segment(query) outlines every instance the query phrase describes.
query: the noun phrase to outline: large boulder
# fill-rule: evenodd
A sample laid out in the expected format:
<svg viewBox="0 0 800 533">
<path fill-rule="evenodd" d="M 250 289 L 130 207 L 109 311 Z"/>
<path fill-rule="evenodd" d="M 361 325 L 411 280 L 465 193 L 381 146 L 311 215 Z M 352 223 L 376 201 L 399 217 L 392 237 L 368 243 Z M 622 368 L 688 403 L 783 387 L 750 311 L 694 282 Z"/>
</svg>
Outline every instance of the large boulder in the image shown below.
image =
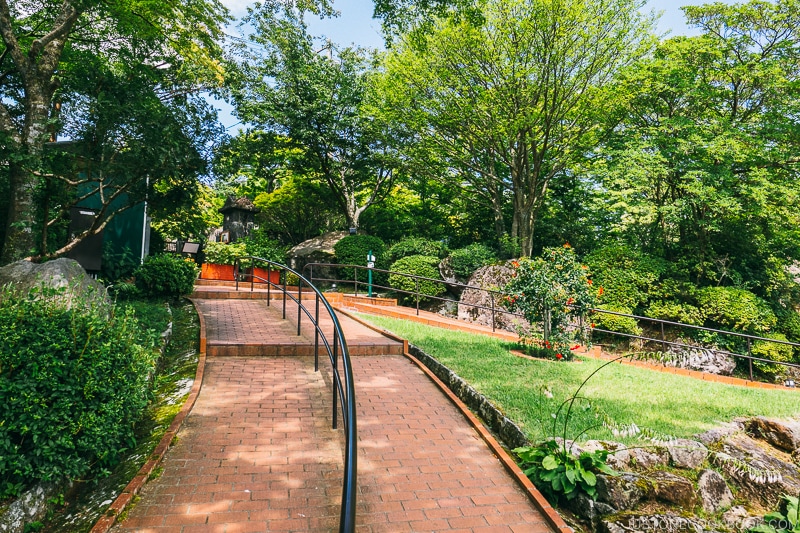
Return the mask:
<svg viewBox="0 0 800 533">
<path fill-rule="evenodd" d="M 770 419 L 763 417 L 756 417 L 745 422 L 745 427 L 748 433 L 754 436 L 762 439 L 774 446 L 788 452 L 792 452 L 800 448 L 800 421 L 796 420 L 785 420 L 785 421 Z"/>
<path fill-rule="evenodd" d="M 697 499 L 692 482 L 685 478 L 665 471 L 655 471 L 648 478 L 653 482 L 655 498 L 661 501 L 673 504 L 685 509 L 692 508 L 695 504 Z"/>
<path fill-rule="evenodd" d="M 493 314 L 492 309 L 494 309 L 494 324 L 497 329 L 503 329 L 514 332 L 518 331 L 519 327 L 530 327 L 524 319 L 504 311 L 500 297 L 496 294 L 488 292 L 489 290 L 500 291 L 511 279 L 515 271 L 510 260 L 502 264 L 482 267 L 475 271 L 466 284 L 475 288 L 463 289 L 458 307 L 458 318 L 491 327 L 493 323 Z"/>
<path fill-rule="evenodd" d="M 642 500 L 651 498 L 654 494 L 654 488 L 652 483 L 644 477 L 637 474 L 624 472 L 617 476 L 611 476 L 603 474 L 598 474 L 596 487 L 597 491 L 596 499 L 599 502 L 605 503 L 618 510 L 629 510 L 635 508 L 638 503 Z"/>
<path fill-rule="evenodd" d="M 686 469 L 694 469 L 700 466 L 704 462 L 708 455 L 708 449 L 700 442 L 687 439 L 675 439 L 670 441 L 667 447 L 672 462 L 675 467 Z"/>
<path fill-rule="evenodd" d="M 60 258 L 39 264 L 28 261 L 19 261 L 0 268 L 0 286 L 9 285 L 13 294 L 18 295 L 28 294 L 33 290 L 39 291 L 40 296 L 49 297 L 48 293 L 54 288 L 57 292 L 52 296 L 62 302 L 69 308 L 75 305 L 80 305 L 99 308 L 107 310 L 111 306 L 105 287 L 89 276 L 76 260 Z"/>
<path fill-rule="evenodd" d="M 288 251 L 286 255 L 289 262 L 289 266 L 300 272 L 305 276 L 309 276 L 309 271 L 302 272 L 305 265 L 309 263 L 335 263 L 335 253 L 334 248 L 337 243 L 350 233 L 343 231 L 337 232 L 330 232 L 314 238 L 305 241 L 295 246 Z M 329 269 L 318 269 L 314 270 L 313 274 L 315 278 L 330 278 L 334 272 Z"/>
</svg>

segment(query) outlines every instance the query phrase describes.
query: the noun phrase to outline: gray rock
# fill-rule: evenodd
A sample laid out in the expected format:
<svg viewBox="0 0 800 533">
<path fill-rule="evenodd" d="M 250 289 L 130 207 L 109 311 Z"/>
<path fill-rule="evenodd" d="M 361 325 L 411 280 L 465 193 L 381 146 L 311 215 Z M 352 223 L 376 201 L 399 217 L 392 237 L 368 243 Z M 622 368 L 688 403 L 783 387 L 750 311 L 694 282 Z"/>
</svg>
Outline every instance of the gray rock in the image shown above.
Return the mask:
<svg viewBox="0 0 800 533">
<path fill-rule="evenodd" d="M 577 515 L 587 520 L 592 521 L 602 516 L 613 514 L 617 512 L 615 508 L 607 504 L 593 500 L 585 494 L 580 494 L 572 500 L 568 502 L 568 508 Z"/>
<path fill-rule="evenodd" d="M 54 299 L 69 308 L 75 305 L 99 308 L 105 311 L 110 311 L 110 303 L 105 288 L 87 274 L 77 261 L 70 259 L 61 258 L 39 264 L 32 263 L 28 261 L 19 261 L 0 268 L 0 286 L 8 284 L 15 295 L 33 294 L 38 291 L 40 296 L 45 296 L 49 289 L 55 289 L 60 292 L 55 294 Z"/>
<path fill-rule="evenodd" d="M 667 466 L 669 463 L 669 453 L 665 449 L 658 447 L 652 447 L 650 448 L 632 448 L 628 450 L 630 457 L 630 464 L 641 470 L 649 470 L 659 466 Z"/>
<path fill-rule="evenodd" d="M 667 447 L 673 465 L 678 468 L 689 469 L 696 469 L 704 462 L 708 454 L 708 450 L 701 442 L 685 439 L 676 439 L 668 443 Z"/>
<path fill-rule="evenodd" d="M 763 520 L 759 517 L 752 517 L 743 506 L 734 506 L 724 513 L 721 518 L 724 524 L 730 528 L 737 531 L 746 531 L 755 526 Z"/>
<path fill-rule="evenodd" d="M 680 533 L 690 532 L 703 533 L 704 529 L 700 523 L 691 520 L 683 517 L 667 513 L 668 514 L 636 515 L 628 515 L 610 520 L 602 520 L 598 529 L 599 533 L 651 533 L 655 532 L 664 533 Z"/>
<path fill-rule="evenodd" d="M 610 441 L 588 440 L 581 447 L 587 451 L 596 451 L 605 450 L 609 452 L 606 463 L 613 468 L 618 470 L 626 468 L 629 465 L 631 456 L 629 451 L 625 445 L 621 443 Z"/>
<path fill-rule="evenodd" d="M 712 461 L 722 469 L 731 481 L 739 486 L 738 497 L 745 497 L 752 501 L 759 501 L 766 508 L 776 508 L 783 494 L 800 494 L 800 473 L 790 454 L 764 444 L 741 432 L 729 437 L 719 443 L 721 449 L 712 455 Z"/>
<path fill-rule="evenodd" d="M 6 505 L 0 507 L 0 531 L 7 533 L 22 533 L 28 523 L 41 520 L 46 516 L 48 508 L 47 500 L 55 495 L 58 489 L 55 485 L 39 485 L 23 493 Z"/>
<path fill-rule="evenodd" d="M 747 419 L 741 418 L 730 422 L 721 424 L 720 426 L 707 431 L 696 436 L 697 440 L 708 446 L 738 432 L 744 431 L 744 424 Z"/>
<path fill-rule="evenodd" d="M 629 473 L 624 473 L 618 476 L 610 476 L 602 474 L 597 475 L 597 501 L 607 504 L 619 510 L 628 510 L 632 509 L 643 499 L 650 497 L 653 493 L 653 486 L 647 479 L 637 474 Z"/>
<path fill-rule="evenodd" d="M 757 417 L 749 420 L 745 423 L 745 427 L 748 433 L 755 437 L 760 438 L 768 442 L 772 445 L 786 451 L 791 452 L 800 448 L 800 421 L 796 420 L 780 420 L 770 419 L 763 417 Z"/>
<path fill-rule="evenodd" d="M 714 470 L 706 469 L 701 472 L 698 481 L 698 489 L 702 504 L 703 509 L 709 513 L 715 513 L 722 509 L 730 506 L 733 502 L 733 495 L 723 476 Z"/>
<path fill-rule="evenodd" d="M 289 261 L 289 266 L 299 271 L 305 275 L 309 275 L 309 270 L 303 271 L 304 266 L 309 263 L 319 262 L 324 263 L 331 263 L 335 262 L 335 254 L 334 247 L 338 242 L 350 233 L 344 231 L 330 232 L 322 235 L 302 242 L 290 249 L 286 255 Z M 337 275 L 336 271 L 326 267 L 319 267 L 314 269 L 313 276 L 316 278 L 333 278 Z M 352 277 L 352 270 L 350 274 Z"/>
<path fill-rule="evenodd" d="M 649 478 L 653 483 L 655 495 L 656 499 L 677 505 L 684 509 L 692 508 L 696 504 L 697 499 L 692 482 L 685 478 L 665 471 L 658 471 L 651 474 Z"/>
<path fill-rule="evenodd" d="M 687 346 L 670 345 L 667 351 L 672 358 L 664 363 L 667 366 L 671 366 L 722 375 L 731 375 L 735 369 L 736 365 L 735 359 L 731 356 L 708 348 L 685 339 L 679 339 L 677 341 Z"/>
<path fill-rule="evenodd" d="M 523 318 L 504 312 L 504 308 L 497 295 L 492 295 L 484 290 L 470 289 L 465 289 L 461 295 L 458 308 L 458 318 L 486 326 L 492 327 L 492 309 L 494 305 L 494 323 L 496 328 L 516 332 L 520 327 L 525 328 L 530 327 Z M 510 281 L 515 271 L 510 261 L 500 265 L 492 265 L 480 268 L 473 273 L 466 284 L 484 289 L 501 289 Z"/>
</svg>

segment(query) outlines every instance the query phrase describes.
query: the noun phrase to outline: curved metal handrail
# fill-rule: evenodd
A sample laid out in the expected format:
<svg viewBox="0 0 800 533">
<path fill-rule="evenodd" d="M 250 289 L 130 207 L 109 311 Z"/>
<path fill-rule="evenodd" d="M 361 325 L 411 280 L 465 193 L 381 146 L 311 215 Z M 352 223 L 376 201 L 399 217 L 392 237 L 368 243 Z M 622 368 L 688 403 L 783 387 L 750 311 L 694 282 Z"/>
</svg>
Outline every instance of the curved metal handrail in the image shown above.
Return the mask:
<svg viewBox="0 0 800 533">
<path fill-rule="evenodd" d="M 751 355 L 751 342 L 758 341 L 800 347 L 799 343 L 694 325 L 596 308 L 589 308 L 588 312 L 631 318 L 637 320 L 645 320 L 661 326 L 661 339 L 595 328 L 592 331 L 650 342 L 661 343 L 665 348 L 667 345 L 692 348 L 696 347 L 685 343 L 667 341 L 664 332 L 664 325 L 727 335 L 747 340 L 747 354 L 740 354 L 721 349 L 713 349 L 718 353 L 748 360 L 750 381 L 753 381 L 753 361 L 768 363 L 793 368 L 800 368 L 798 364 L 789 362 L 769 360 Z M 407 277 L 418 281 L 427 281 L 439 283 L 448 286 L 481 291 L 489 294 L 491 299 L 491 307 L 475 304 L 464 304 L 452 299 L 426 295 L 421 295 L 425 298 L 452 302 L 473 308 L 491 311 L 492 317 L 492 330 L 495 331 L 495 311 L 525 319 L 522 314 L 509 311 L 495 306 L 495 300 L 499 301 L 508 295 L 502 291 L 484 288 L 476 286 L 376 268 L 372 268 L 372 272 L 380 272 Z M 358 285 L 366 283 L 357 279 L 357 270 L 370 270 L 368 266 L 347 264 L 323 263 L 309 263 L 304 266 L 304 270 L 309 269 L 309 279 L 314 280 L 313 271 L 314 267 L 328 267 L 354 269 L 354 279 L 339 279 L 317 278 L 317 281 L 340 283 L 354 283 L 356 296 L 358 292 Z M 416 295 L 417 315 L 419 312 L 420 293 L 374 284 L 372 286 L 405 294 Z"/>
<path fill-rule="evenodd" d="M 256 262 L 267 265 L 267 279 L 260 277 L 253 272 L 245 275 L 250 277 L 250 291 L 254 290 L 255 280 L 259 279 L 267 285 L 267 305 L 270 305 L 272 287 L 283 291 L 283 318 L 286 319 L 286 303 L 287 297 L 298 305 L 297 335 L 301 334 L 301 317 L 304 313 L 315 328 L 315 372 L 319 369 L 318 359 L 320 339 L 328 354 L 333 370 L 333 429 L 337 429 L 337 397 L 341 402 L 345 437 L 344 474 L 339 530 L 340 533 L 351 533 L 355 531 L 357 472 L 357 428 L 353 371 L 348 348 L 338 317 L 330 304 L 321 292 L 303 275 L 289 267 L 267 259 L 254 256 L 243 256 L 236 259 L 234 265 L 234 278 L 236 282 L 236 290 L 239 290 L 240 268 L 242 260 L 249 260 L 251 269 L 255 268 Z M 324 307 L 332 321 L 334 329 L 331 344 L 319 324 L 320 302 Z M 315 293 L 315 309 L 313 314 L 302 302 L 303 285 Z M 297 297 L 287 291 L 287 272 L 298 277 Z M 282 285 L 273 283 L 270 278 L 273 266 L 283 280 Z M 343 379 L 339 372 L 338 354 L 341 350 Z"/>
</svg>

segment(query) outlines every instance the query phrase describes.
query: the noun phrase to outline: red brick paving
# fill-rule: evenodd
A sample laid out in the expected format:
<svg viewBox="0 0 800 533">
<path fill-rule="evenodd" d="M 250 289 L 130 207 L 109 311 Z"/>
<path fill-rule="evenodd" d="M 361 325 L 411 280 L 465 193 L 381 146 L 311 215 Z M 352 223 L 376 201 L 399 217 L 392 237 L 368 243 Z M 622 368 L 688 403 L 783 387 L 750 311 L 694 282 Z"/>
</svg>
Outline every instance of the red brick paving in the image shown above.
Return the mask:
<svg viewBox="0 0 800 533">
<path fill-rule="evenodd" d="M 140 499 L 113 530 L 161 533 L 279 531 L 337 531 L 342 478 L 342 433 L 330 429 L 331 390 L 328 372 L 314 373 L 313 358 L 301 356 L 216 357 L 208 356 L 203 384 L 197 402 L 162 464 L 163 472 L 144 487 Z M 359 433 L 357 528 L 358 533 L 418 531 L 475 532 L 539 532 L 554 531 L 540 511 L 458 409 L 410 359 L 399 355 L 353 357 Z M 273 316 L 268 326 L 263 325 L 265 302 L 240 300 L 195 301 L 207 330 L 207 346 L 219 341 L 249 345 L 289 341 L 308 343 L 309 338 L 297 337 L 294 320 L 281 321 Z M 387 339 L 350 319 L 341 318 L 349 346 L 384 346 Z"/>
</svg>

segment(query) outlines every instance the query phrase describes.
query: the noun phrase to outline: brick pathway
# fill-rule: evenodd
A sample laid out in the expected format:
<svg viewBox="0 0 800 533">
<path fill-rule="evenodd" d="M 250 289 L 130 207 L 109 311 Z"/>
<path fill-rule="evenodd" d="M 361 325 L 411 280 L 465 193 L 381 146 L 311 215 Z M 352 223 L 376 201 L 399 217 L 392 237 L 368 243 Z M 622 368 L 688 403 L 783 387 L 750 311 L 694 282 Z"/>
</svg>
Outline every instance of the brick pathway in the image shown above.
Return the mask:
<svg viewBox="0 0 800 533">
<path fill-rule="evenodd" d="M 337 531 L 342 478 L 342 432 L 330 430 L 331 390 L 326 362 L 321 373 L 313 372 L 313 358 L 306 356 L 248 356 L 213 357 L 208 355 L 202 388 L 196 404 L 162 463 L 163 472 L 144 487 L 140 499 L 113 530 L 161 533 L 283 531 Z M 537 532 L 557 531 L 514 479 L 459 410 L 413 362 L 403 355 L 353 356 L 359 433 L 357 531 L 365 533 L 417 531 L 476 532 Z M 296 337 L 295 321 L 281 322 L 279 308 L 265 311 L 265 303 L 251 300 L 196 301 L 202 312 L 210 348 L 216 340 L 249 344 L 282 342 L 309 343 L 308 338 Z M 347 340 L 362 345 L 386 346 L 387 339 L 345 317 L 341 317 Z"/>
</svg>

